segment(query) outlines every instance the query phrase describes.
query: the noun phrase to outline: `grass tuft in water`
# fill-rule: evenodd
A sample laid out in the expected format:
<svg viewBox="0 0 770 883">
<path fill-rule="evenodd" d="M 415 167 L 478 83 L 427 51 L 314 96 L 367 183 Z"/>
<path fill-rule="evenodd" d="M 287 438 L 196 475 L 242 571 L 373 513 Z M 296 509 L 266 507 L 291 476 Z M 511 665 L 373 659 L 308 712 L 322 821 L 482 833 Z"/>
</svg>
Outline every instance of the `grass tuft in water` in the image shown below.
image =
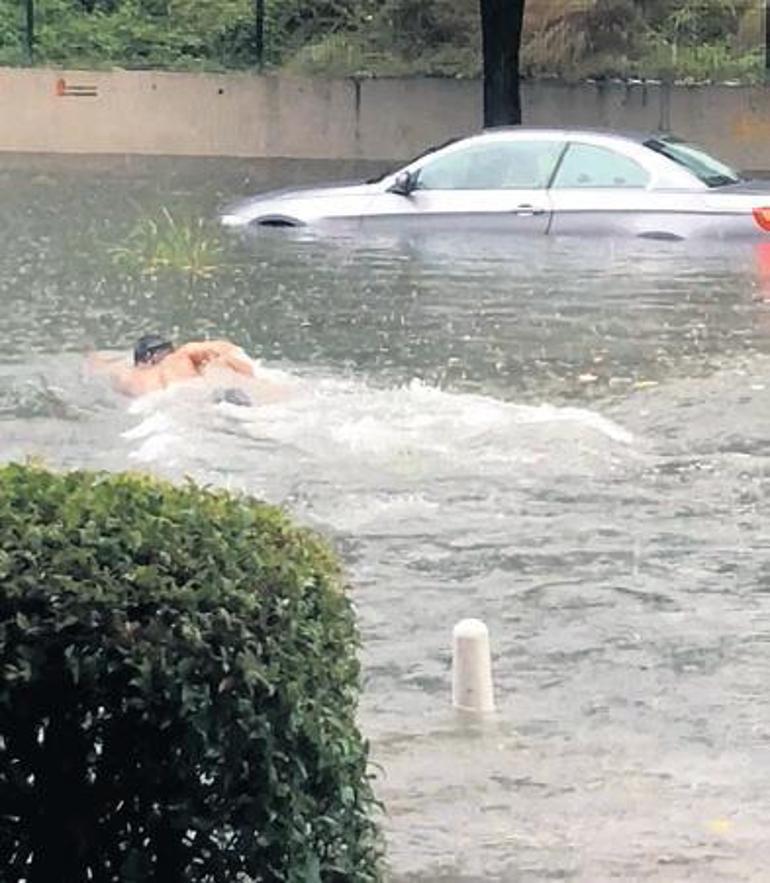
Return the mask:
<svg viewBox="0 0 770 883">
<path fill-rule="evenodd" d="M 129 234 L 125 244 L 111 248 L 110 253 L 115 264 L 126 270 L 146 275 L 156 276 L 165 271 L 182 274 L 195 279 L 209 279 L 224 266 L 223 259 L 224 247 L 212 225 L 203 219 L 188 220 L 176 219 L 164 206 L 158 218 L 145 217 L 138 220 Z"/>
</svg>

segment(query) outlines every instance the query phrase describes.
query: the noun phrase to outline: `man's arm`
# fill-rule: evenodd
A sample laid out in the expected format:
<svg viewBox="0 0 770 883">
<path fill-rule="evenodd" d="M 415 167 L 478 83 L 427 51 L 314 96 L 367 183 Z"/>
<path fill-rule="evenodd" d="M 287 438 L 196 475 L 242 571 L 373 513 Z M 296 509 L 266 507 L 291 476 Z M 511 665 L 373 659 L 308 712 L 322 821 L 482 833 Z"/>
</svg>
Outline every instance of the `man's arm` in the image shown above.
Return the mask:
<svg viewBox="0 0 770 883">
<path fill-rule="evenodd" d="M 89 370 L 106 373 L 110 374 L 122 370 L 125 366 L 126 359 L 124 355 L 107 355 L 103 353 L 93 351 L 86 354 L 86 365 Z"/>
<path fill-rule="evenodd" d="M 90 371 L 106 376 L 115 390 L 127 396 L 136 397 L 162 388 L 165 384 L 162 373 L 154 365 L 139 369 L 129 364 L 125 355 L 112 355 L 96 352 L 91 352 L 86 355 L 86 366 Z"/>
<path fill-rule="evenodd" d="M 178 356 L 188 359 L 200 374 L 211 362 L 224 366 L 235 372 L 249 377 L 253 376 L 253 367 L 251 362 L 243 353 L 241 348 L 227 341 L 216 340 L 213 341 L 190 342 L 179 347 L 172 355 Z"/>
<path fill-rule="evenodd" d="M 134 369 L 125 367 L 111 375 L 112 385 L 115 390 L 127 396 L 136 397 L 161 389 L 163 385 L 156 372 L 148 371 L 138 372 Z"/>
<path fill-rule="evenodd" d="M 86 357 L 86 366 L 88 370 L 94 373 L 106 375 L 117 390 L 131 394 L 128 389 L 132 369 L 127 365 L 125 355 L 109 355 L 98 352 L 89 352 Z"/>
</svg>

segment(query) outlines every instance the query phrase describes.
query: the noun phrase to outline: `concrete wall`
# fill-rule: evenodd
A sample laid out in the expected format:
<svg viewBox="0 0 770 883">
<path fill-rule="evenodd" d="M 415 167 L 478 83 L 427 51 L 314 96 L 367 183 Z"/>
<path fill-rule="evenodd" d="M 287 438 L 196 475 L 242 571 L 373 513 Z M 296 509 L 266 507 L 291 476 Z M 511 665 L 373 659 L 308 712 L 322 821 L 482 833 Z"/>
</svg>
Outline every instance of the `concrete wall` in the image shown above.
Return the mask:
<svg viewBox="0 0 770 883">
<path fill-rule="evenodd" d="M 727 86 L 679 86 L 608 84 L 563 84 L 536 83 L 525 86 L 524 97 L 526 120 L 532 124 L 587 125 L 647 131 L 660 129 L 670 131 L 701 144 L 740 169 L 770 170 L 770 88 Z"/>
<path fill-rule="evenodd" d="M 202 156 L 271 157 L 342 159 L 394 159 L 410 157 L 426 147 L 456 135 L 476 131 L 481 125 L 481 88 L 478 82 L 435 79 L 329 80 L 231 74 L 227 75 L 113 71 L 100 72 L 0 69 L 0 150 L 21 152 L 124 153 Z M 770 89 L 726 86 L 666 88 L 654 85 L 596 84 L 570 85 L 537 81 L 523 86 L 526 121 L 534 124 L 602 126 L 645 130 L 665 128 L 700 142 L 741 168 L 770 170 Z"/>
</svg>

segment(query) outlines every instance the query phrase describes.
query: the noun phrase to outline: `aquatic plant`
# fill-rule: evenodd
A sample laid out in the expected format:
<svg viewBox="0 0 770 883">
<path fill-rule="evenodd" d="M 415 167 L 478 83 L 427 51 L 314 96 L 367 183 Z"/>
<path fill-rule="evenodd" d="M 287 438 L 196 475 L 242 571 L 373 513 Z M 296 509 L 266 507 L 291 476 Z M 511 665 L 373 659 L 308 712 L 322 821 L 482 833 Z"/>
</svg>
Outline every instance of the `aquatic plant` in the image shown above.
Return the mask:
<svg viewBox="0 0 770 883">
<path fill-rule="evenodd" d="M 167 208 L 163 206 L 159 218 L 143 217 L 138 220 L 129 234 L 125 243 L 111 248 L 110 253 L 114 262 L 125 269 L 147 275 L 157 275 L 164 271 L 176 272 L 194 278 L 211 278 L 223 265 L 224 246 L 212 224 L 204 219 L 184 220 L 174 218 Z"/>
</svg>

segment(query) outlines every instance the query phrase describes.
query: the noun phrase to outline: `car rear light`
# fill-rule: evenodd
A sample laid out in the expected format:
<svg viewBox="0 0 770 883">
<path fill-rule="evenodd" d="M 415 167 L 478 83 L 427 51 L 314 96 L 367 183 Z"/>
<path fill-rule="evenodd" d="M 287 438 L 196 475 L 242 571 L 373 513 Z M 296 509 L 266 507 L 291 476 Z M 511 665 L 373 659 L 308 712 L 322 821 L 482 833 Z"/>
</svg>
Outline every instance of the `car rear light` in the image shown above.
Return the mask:
<svg viewBox="0 0 770 883">
<path fill-rule="evenodd" d="M 770 232 L 770 207 L 753 208 L 753 216 L 758 226 L 764 230 Z"/>
</svg>

